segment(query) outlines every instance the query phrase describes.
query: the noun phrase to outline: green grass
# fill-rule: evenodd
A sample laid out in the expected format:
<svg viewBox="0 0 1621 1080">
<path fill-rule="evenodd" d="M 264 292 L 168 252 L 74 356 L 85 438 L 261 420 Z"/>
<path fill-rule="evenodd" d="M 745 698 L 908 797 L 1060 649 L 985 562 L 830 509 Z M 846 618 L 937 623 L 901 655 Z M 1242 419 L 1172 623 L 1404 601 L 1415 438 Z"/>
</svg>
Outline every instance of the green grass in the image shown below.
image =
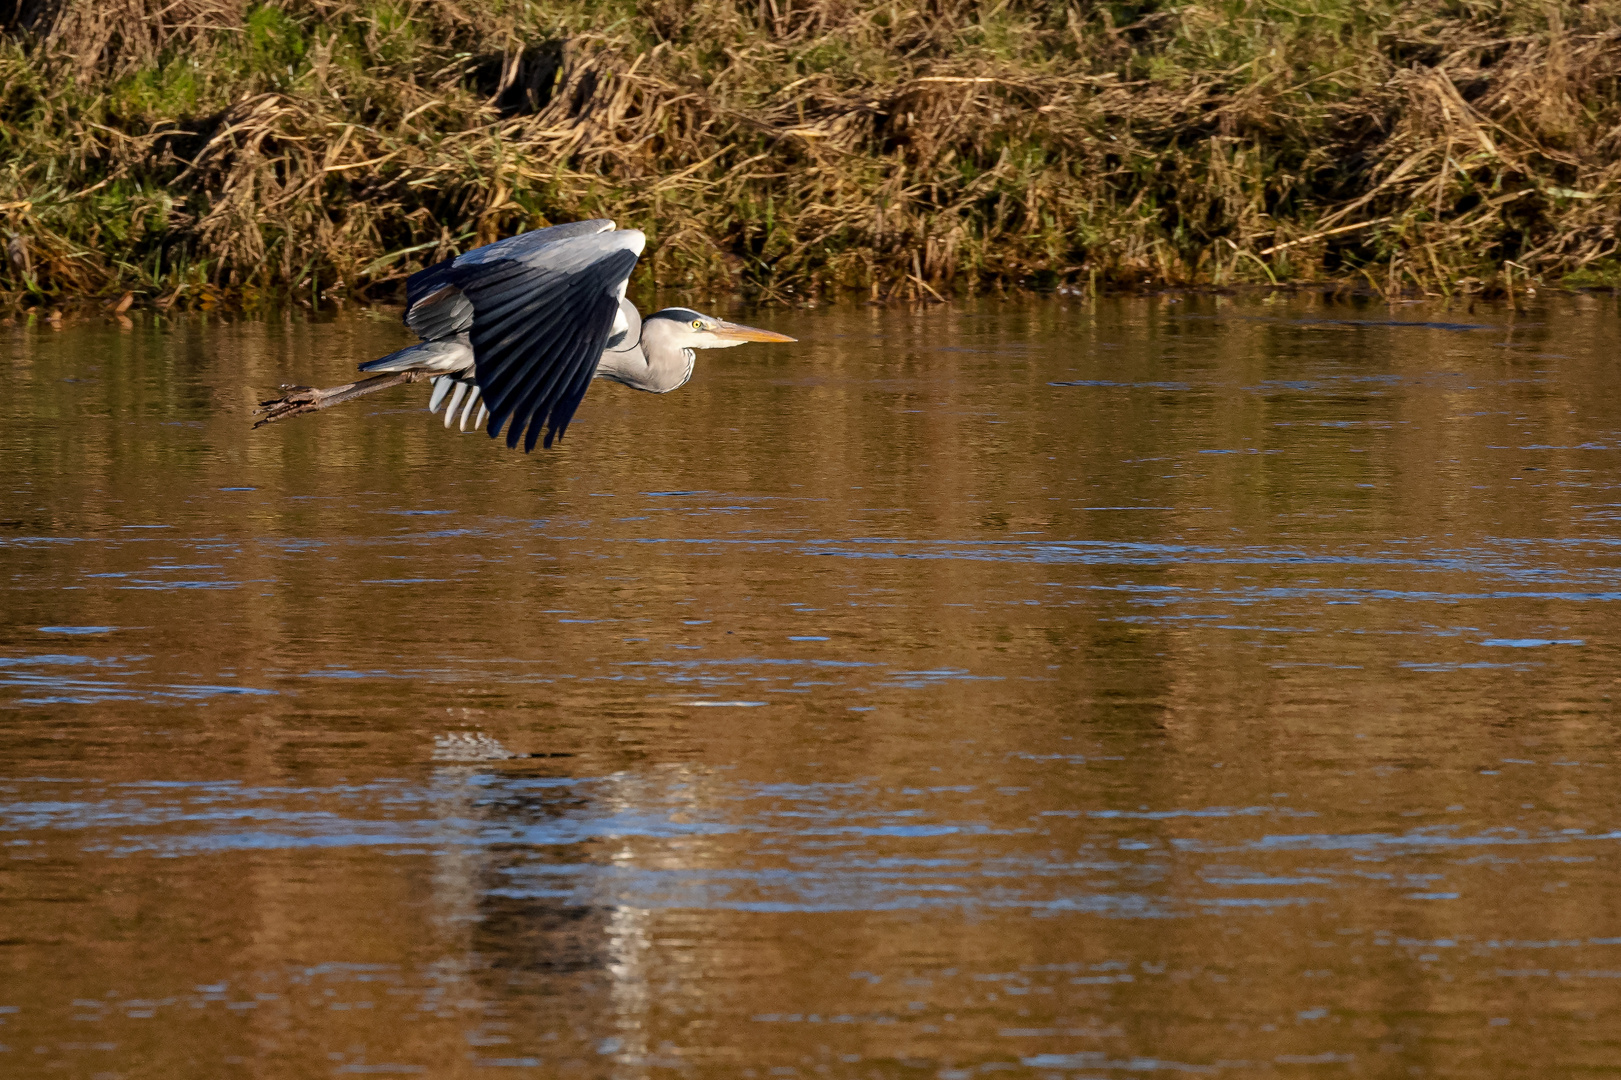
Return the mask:
<svg viewBox="0 0 1621 1080">
<path fill-rule="evenodd" d="M 1581 268 L 1563 276 L 1558 283 L 1563 287 L 1577 289 L 1603 288 L 1616 289 L 1621 288 L 1621 260 L 1610 258 L 1591 262 Z"/>
<path fill-rule="evenodd" d="M 240 51 L 245 62 L 241 70 L 246 74 L 259 74 L 279 81 L 285 68 L 287 79 L 295 78 L 297 68 L 302 67 L 309 45 L 304 28 L 280 8 L 267 4 L 251 8 L 244 21 Z"/>
<path fill-rule="evenodd" d="M 250 303 L 279 296 L 391 296 L 411 270 L 482 241 L 556 221 L 602 214 L 649 233 L 642 280 L 797 299 L 850 288 L 882 300 L 989 288 L 1331 282 L 1409 293 L 1497 287 L 1512 261 L 1548 284 L 1615 288 L 1621 183 L 1621 0 L 1145 0 L 1138 2 L 1019 0 L 497 0 L 451 5 L 420 0 L 61 0 L 0 40 L 0 299 L 30 304 L 130 292 L 153 304 Z"/>
</svg>

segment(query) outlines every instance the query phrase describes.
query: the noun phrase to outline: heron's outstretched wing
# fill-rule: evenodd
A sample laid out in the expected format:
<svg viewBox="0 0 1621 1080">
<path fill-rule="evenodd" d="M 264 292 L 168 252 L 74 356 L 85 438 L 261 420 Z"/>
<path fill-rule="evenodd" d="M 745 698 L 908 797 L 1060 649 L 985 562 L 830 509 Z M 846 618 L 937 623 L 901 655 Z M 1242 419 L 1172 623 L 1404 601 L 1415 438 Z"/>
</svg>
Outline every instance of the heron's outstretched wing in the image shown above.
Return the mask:
<svg viewBox="0 0 1621 1080">
<path fill-rule="evenodd" d="M 457 286 L 458 270 L 465 272 L 475 266 L 530 256 L 543 247 L 564 239 L 614 231 L 615 223 L 608 219 L 592 219 L 561 224 L 520 234 L 473 250 L 431 266 L 411 276 L 407 284 L 407 301 L 403 320 L 425 341 L 443 340 L 468 331 L 473 321 L 473 307 Z"/>
<path fill-rule="evenodd" d="M 507 445 L 515 447 L 521 437 L 528 452 L 543 437 L 546 446 L 563 433 L 588 386 L 613 328 L 626 281 L 646 241 L 635 229 L 564 237 L 532 248 L 507 249 L 510 257 L 484 258 L 453 264 L 440 288 L 455 288 L 471 308 L 470 334 L 475 360 L 475 377 L 490 414 L 486 430 L 495 438 L 505 425 Z"/>
</svg>

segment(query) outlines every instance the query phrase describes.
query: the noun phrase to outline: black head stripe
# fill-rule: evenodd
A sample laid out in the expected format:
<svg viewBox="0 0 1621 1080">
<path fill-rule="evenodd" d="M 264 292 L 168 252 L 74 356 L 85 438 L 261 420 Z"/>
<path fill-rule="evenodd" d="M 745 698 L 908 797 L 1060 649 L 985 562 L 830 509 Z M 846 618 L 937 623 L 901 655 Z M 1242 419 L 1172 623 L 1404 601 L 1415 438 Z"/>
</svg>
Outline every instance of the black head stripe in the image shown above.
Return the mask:
<svg viewBox="0 0 1621 1080">
<path fill-rule="evenodd" d="M 656 319 L 666 319 L 686 323 L 695 320 L 703 320 L 708 321 L 708 317 L 690 309 L 675 307 L 660 310 L 645 317 L 644 322 Z"/>
</svg>

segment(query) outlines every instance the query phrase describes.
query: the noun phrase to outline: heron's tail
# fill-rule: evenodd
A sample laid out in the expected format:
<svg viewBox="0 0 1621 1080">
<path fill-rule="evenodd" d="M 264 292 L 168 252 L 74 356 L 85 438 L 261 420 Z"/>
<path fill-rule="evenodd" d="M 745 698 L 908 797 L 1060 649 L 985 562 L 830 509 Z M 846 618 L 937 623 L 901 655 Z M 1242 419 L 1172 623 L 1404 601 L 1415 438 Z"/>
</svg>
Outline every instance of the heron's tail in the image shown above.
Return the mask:
<svg viewBox="0 0 1621 1080">
<path fill-rule="evenodd" d="M 409 370 L 436 373 L 454 372 L 471 369 L 474 365 L 473 352 L 469 341 L 457 337 L 443 340 L 429 341 L 410 346 L 380 358 L 359 365 L 359 371 L 371 373 L 396 372 Z"/>
<path fill-rule="evenodd" d="M 261 402 L 257 413 L 260 417 L 254 424 L 254 428 L 294 416 L 325 409 L 363 395 L 405 383 L 418 381 L 429 376 L 418 371 L 401 371 L 376 376 L 324 389 L 284 385 L 282 389 L 288 392 L 282 397 Z"/>
</svg>

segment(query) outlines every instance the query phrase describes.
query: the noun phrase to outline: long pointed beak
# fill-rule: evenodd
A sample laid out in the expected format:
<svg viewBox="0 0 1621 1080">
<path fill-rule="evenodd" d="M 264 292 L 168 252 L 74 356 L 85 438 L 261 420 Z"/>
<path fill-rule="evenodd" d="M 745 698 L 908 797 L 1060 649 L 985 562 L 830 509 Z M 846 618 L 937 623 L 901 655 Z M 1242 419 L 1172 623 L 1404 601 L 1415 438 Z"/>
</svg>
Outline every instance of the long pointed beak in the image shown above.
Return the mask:
<svg viewBox="0 0 1621 1080">
<path fill-rule="evenodd" d="M 797 339 L 779 333 L 724 321 L 717 321 L 710 332 L 725 340 L 744 342 L 759 342 L 782 343 L 795 342 Z"/>
</svg>

